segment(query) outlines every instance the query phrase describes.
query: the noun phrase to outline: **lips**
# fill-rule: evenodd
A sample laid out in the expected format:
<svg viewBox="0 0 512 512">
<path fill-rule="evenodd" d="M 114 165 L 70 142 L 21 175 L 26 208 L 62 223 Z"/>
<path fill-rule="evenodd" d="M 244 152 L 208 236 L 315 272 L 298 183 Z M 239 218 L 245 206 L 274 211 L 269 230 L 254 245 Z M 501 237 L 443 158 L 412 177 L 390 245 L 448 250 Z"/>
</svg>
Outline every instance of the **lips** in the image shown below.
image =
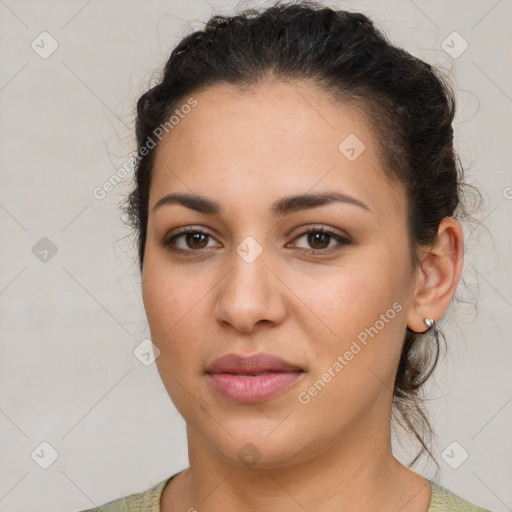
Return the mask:
<svg viewBox="0 0 512 512">
<path fill-rule="evenodd" d="M 206 369 L 206 373 L 213 390 L 226 400 L 240 404 L 254 404 L 268 400 L 288 389 L 296 383 L 303 376 L 304 372 L 301 368 L 271 354 L 260 353 L 250 356 L 245 356 L 237 354 L 228 354 L 218 359 Z"/>
<path fill-rule="evenodd" d="M 216 360 L 207 368 L 206 373 L 210 374 L 225 373 L 240 375 L 257 375 L 275 372 L 291 372 L 304 371 L 299 367 L 287 362 L 280 358 L 271 354 L 261 353 L 249 356 L 245 356 L 240 354 L 228 354 Z"/>
</svg>

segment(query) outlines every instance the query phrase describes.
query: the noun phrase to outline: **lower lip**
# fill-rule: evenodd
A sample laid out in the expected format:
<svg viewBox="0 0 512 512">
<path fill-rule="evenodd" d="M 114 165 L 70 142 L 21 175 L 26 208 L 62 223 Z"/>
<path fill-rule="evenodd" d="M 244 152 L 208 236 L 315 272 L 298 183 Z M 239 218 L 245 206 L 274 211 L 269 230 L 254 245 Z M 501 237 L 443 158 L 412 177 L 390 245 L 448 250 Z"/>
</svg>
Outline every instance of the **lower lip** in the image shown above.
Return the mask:
<svg viewBox="0 0 512 512">
<path fill-rule="evenodd" d="M 262 402 L 271 398 L 293 385 L 302 376 L 303 372 L 277 372 L 268 374 L 249 376 L 235 375 L 226 373 L 212 374 L 207 375 L 214 389 L 225 398 L 237 403 L 249 404 Z"/>
</svg>

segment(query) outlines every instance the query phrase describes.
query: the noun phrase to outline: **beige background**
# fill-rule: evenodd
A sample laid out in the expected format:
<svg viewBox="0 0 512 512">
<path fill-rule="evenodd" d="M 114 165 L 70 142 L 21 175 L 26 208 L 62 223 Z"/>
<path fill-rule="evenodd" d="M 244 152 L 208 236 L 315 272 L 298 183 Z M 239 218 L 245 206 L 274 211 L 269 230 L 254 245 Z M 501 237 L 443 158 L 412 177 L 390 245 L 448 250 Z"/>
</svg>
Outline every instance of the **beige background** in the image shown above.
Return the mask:
<svg viewBox="0 0 512 512">
<path fill-rule="evenodd" d="M 0 5 L 0 110 L 1 154 L 0 221 L 1 245 L 0 284 L 0 511 L 19 512 L 31 510 L 61 512 L 91 507 L 130 493 L 144 490 L 188 465 L 184 423 L 167 396 L 153 364 L 146 367 L 131 352 L 149 334 L 142 305 L 135 253 L 115 207 L 129 188 L 120 184 L 101 201 L 92 192 L 123 166 L 133 148 L 133 104 L 179 39 L 214 13 L 232 13 L 237 2 L 207 0 L 173 1 L 0 1 Z M 459 103 L 455 127 L 458 148 L 469 179 L 483 190 L 486 199 L 477 218 L 486 228 L 465 227 L 469 235 L 464 284 L 460 288 L 461 303 L 446 316 L 445 327 L 450 350 L 428 389 L 431 417 L 439 437 L 436 452 L 441 468 L 440 483 L 457 493 L 496 512 L 512 509 L 512 439 L 509 432 L 512 414 L 511 351 L 510 343 L 512 292 L 510 276 L 512 187 L 510 153 L 512 100 L 511 37 L 512 2 L 508 0 L 452 1 L 390 0 L 327 3 L 370 14 L 398 45 L 452 73 Z M 440 45 L 455 30 L 468 44 L 468 49 L 454 60 Z M 452 460 L 466 450 L 470 457 L 456 469 L 451 468 L 441 453 L 456 440 Z M 51 49 L 52 40 L 40 32 L 47 31 L 59 47 L 44 59 L 30 46 L 34 40 L 40 53 Z M 417 470 L 432 478 L 432 466 L 419 465 Z M 50 463 L 53 449 L 59 456 L 46 470 L 39 466 Z M 58 251 L 34 254 L 50 247 L 47 237 Z M 462 49 L 463 40 L 455 39 L 453 51 Z M 269 2 L 246 2 L 245 6 L 261 6 Z"/>
</svg>

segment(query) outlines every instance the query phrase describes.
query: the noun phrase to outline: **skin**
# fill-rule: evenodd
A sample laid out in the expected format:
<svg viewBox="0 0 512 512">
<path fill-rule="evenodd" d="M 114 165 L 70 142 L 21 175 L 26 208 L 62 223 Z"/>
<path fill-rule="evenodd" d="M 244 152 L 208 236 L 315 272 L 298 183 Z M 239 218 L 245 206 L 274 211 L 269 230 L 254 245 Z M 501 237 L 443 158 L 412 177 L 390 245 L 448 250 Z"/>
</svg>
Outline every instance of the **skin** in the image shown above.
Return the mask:
<svg viewBox="0 0 512 512">
<path fill-rule="evenodd" d="M 433 247 L 419 248 L 420 266 L 412 265 L 406 222 L 406 199 L 403 186 L 386 178 L 371 125 L 354 107 L 341 105 L 310 83 L 269 81 L 242 92 L 224 84 L 209 87 L 194 94 L 198 104 L 159 143 L 150 192 L 148 229 L 142 278 L 143 299 L 153 342 L 162 352 L 155 362 L 168 393 L 187 425 L 190 468 L 176 476 L 162 492 L 161 511 L 333 511 L 427 512 L 430 499 L 429 482 L 398 462 L 391 453 L 390 434 L 392 391 L 406 326 L 416 331 L 425 331 L 424 317 L 439 320 L 451 301 L 462 267 L 462 231 L 454 218 L 444 218 L 439 227 L 439 242 Z M 229 402 L 212 390 L 204 369 L 218 357 L 232 352 L 247 354 L 270 352 L 304 369 L 302 377 L 287 390 L 265 402 L 250 405 Z M 307 405 L 298 402 L 298 393 L 306 391 L 344 354 L 362 331 L 371 326 L 397 302 L 402 308 Z M 276 219 L 270 212 L 270 204 L 286 195 L 335 191 L 350 195 L 365 203 L 369 209 L 341 202 L 300 210 Z M 201 213 L 175 203 L 152 210 L 159 199 L 170 193 L 198 194 L 221 203 L 222 214 Z M 183 226 L 193 226 L 211 237 L 188 240 L 185 235 L 173 241 L 185 253 L 176 253 L 161 243 Z M 349 134 L 356 134 L 366 147 L 358 158 L 351 162 L 337 148 Z M 235 251 L 248 235 L 260 244 L 262 253 L 250 264 Z M 352 240 L 346 245 L 329 236 L 316 242 L 306 235 L 320 225 Z M 236 454 L 249 442 L 257 448 L 257 464 L 245 464 Z M 304 253 L 308 249 L 325 250 L 334 246 L 340 249 L 327 255 Z"/>
</svg>

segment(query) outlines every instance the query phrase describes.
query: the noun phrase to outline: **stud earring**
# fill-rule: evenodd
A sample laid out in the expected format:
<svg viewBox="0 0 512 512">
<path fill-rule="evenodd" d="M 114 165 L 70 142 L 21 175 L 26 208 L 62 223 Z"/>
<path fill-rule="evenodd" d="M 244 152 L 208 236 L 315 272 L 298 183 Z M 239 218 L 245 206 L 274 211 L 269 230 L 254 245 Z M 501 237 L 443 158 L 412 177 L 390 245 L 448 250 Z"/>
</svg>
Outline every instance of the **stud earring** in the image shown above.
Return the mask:
<svg viewBox="0 0 512 512">
<path fill-rule="evenodd" d="M 419 332 L 415 331 L 414 331 L 408 327 L 407 328 L 409 331 L 415 334 L 423 334 L 427 332 L 434 326 L 436 322 L 431 318 L 425 317 L 423 321 L 427 327 L 428 328 L 424 331 Z"/>
<path fill-rule="evenodd" d="M 427 331 L 431 329 L 435 324 L 435 321 L 432 319 L 427 317 L 425 318 L 424 319 L 424 323 L 425 323 L 427 327 Z"/>
</svg>

